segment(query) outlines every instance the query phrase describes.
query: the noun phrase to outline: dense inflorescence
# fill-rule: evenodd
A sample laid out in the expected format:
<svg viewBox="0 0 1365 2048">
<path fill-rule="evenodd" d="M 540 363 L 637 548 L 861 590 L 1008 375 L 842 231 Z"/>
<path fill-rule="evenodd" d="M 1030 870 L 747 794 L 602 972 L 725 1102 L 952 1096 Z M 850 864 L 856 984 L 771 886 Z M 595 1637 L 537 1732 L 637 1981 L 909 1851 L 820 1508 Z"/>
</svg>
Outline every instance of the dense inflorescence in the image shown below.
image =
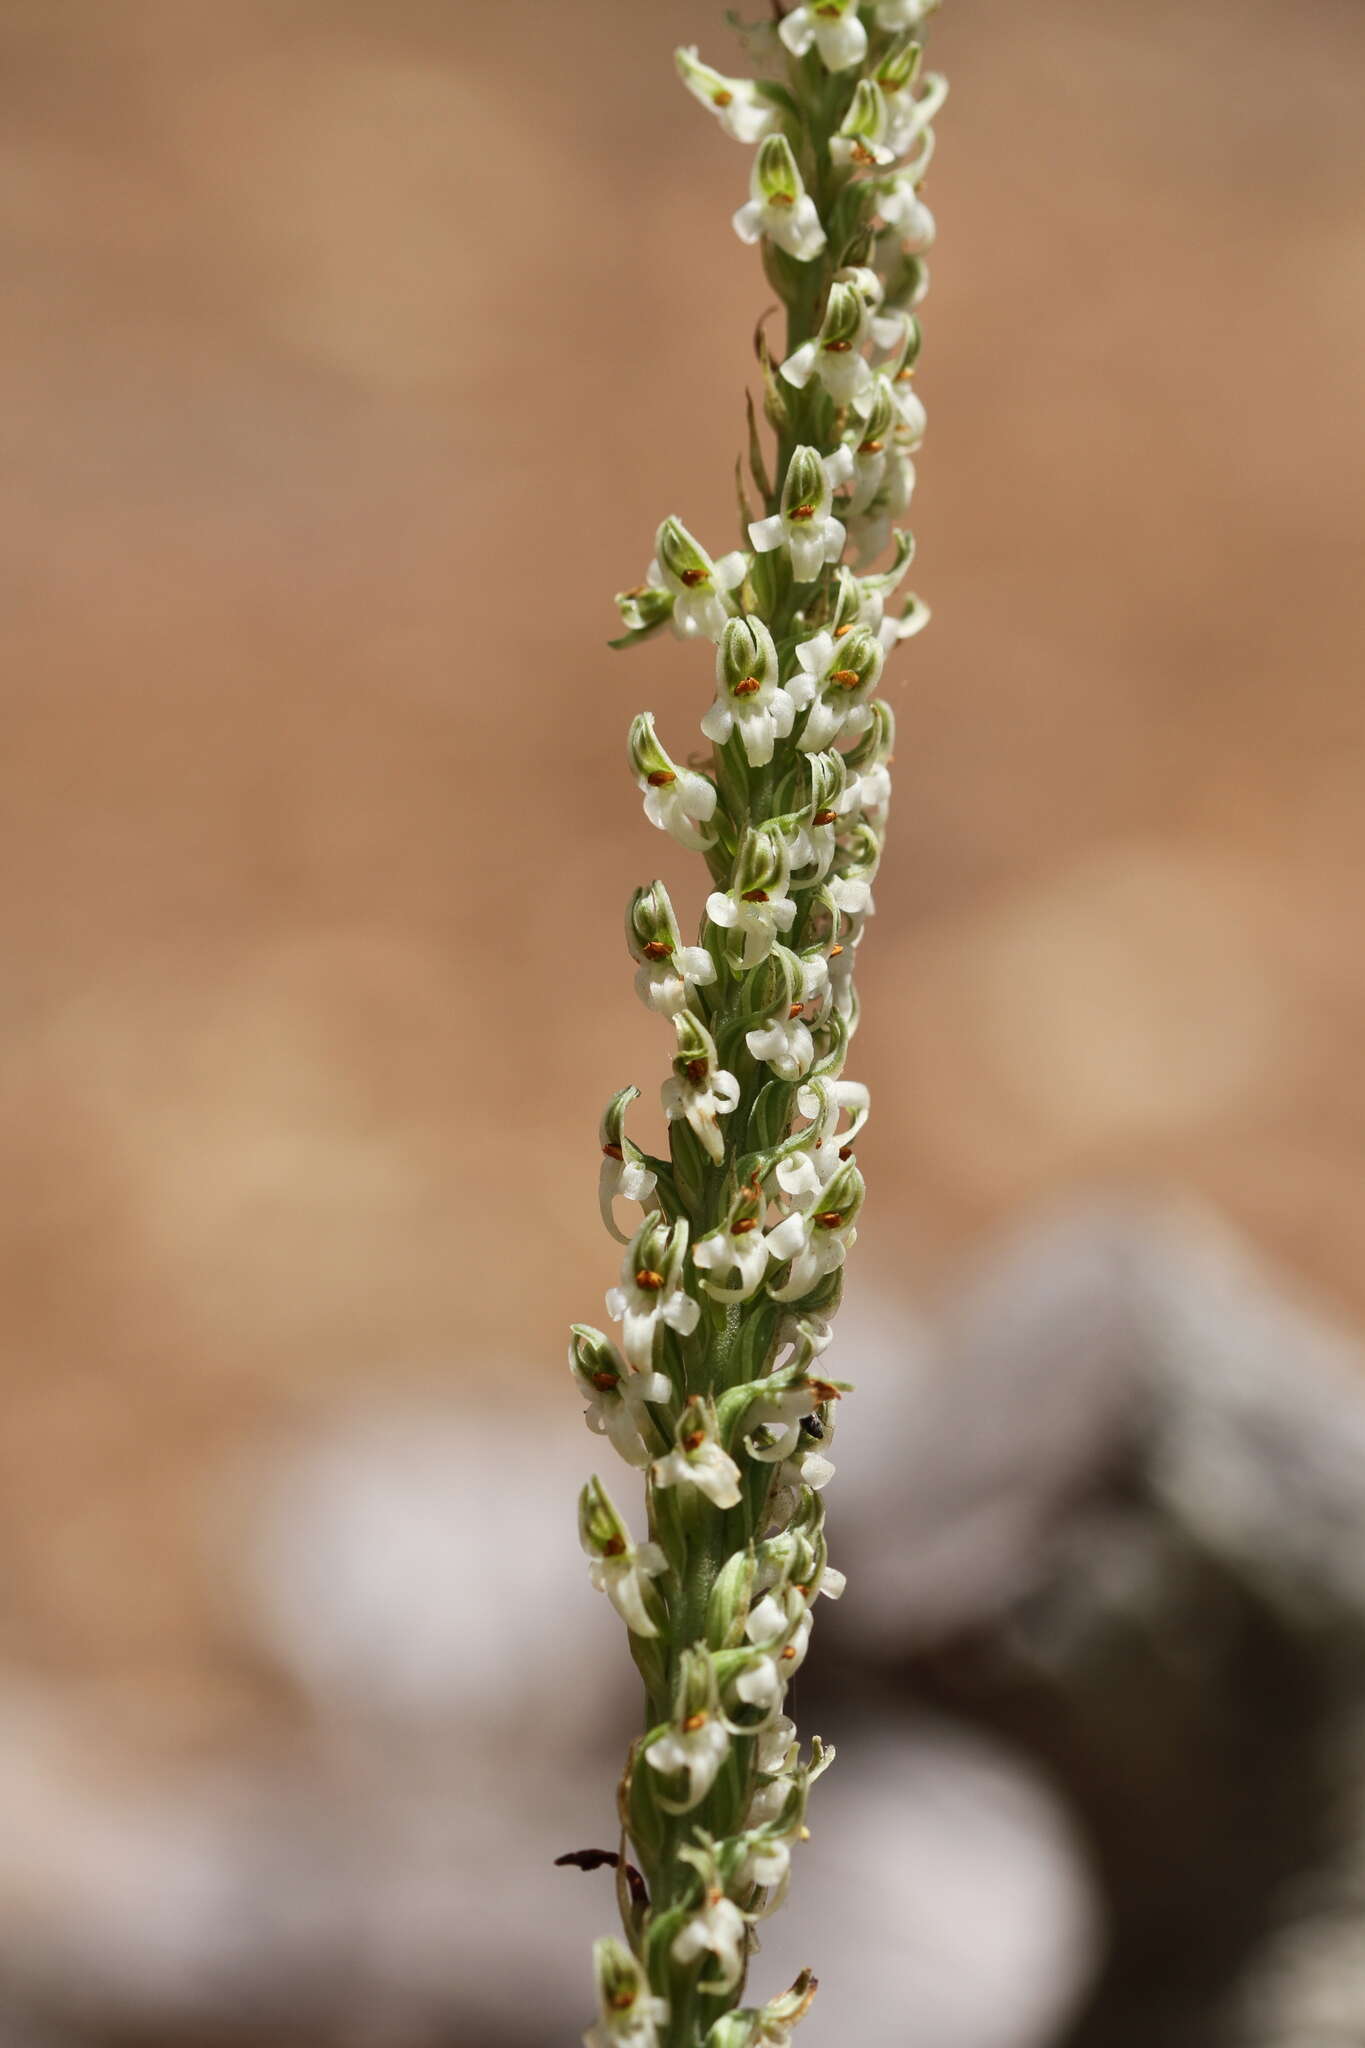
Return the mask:
<svg viewBox="0 0 1365 2048">
<path fill-rule="evenodd" d="M 921 194 L 945 83 L 921 72 L 920 31 L 936 0 L 815 0 L 743 35 L 757 78 L 729 78 L 679 50 L 682 82 L 754 156 L 736 233 L 761 247 L 766 276 L 787 310 L 787 344 L 780 362 L 757 337 L 764 412 L 777 446 L 768 453 L 751 403 L 748 466 L 761 511 L 740 492 L 746 548 L 713 558 L 675 517 L 662 522 L 645 582 L 618 597 L 628 645 L 664 628 L 714 651 L 715 695 L 700 724 L 714 751 L 701 767 L 668 754 L 646 712 L 631 727 L 629 757 L 649 821 L 706 858 L 711 884 L 697 945 L 687 945 L 663 882 L 635 891 L 625 925 L 639 995 L 672 1034 L 671 1071 L 662 1088 L 670 1158 L 644 1154 L 624 1128 L 635 1088 L 613 1097 L 600 1127 L 602 1218 L 625 1250 L 607 1305 L 620 1337 L 575 1325 L 569 1354 L 592 1428 L 645 1477 L 649 1537 L 638 1544 L 598 1478 L 580 1498 L 580 1532 L 593 1580 L 622 1616 L 647 1695 L 647 1723 L 622 1779 L 618 1894 L 626 1937 L 597 1943 L 598 2048 L 782 2048 L 815 1992 L 810 1973 L 762 2007 L 741 2006 L 755 1923 L 782 1901 L 812 1782 L 831 1758 L 816 1738 L 804 1755 L 784 1704 L 807 1649 L 815 1600 L 844 1586 L 826 1558 L 822 1502 L 841 1381 L 826 1376 L 824 1357 L 865 1190 L 853 1150 L 869 1111 L 867 1090 L 842 1072 L 858 1014 L 853 970 L 886 832 L 894 720 L 876 692 L 886 658 L 928 620 L 918 599 L 892 604 L 914 550 L 903 528 L 925 416 L 914 382 L 933 222 Z M 623 1230 L 618 1213 L 632 1203 L 643 1219 Z"/>
</svg>

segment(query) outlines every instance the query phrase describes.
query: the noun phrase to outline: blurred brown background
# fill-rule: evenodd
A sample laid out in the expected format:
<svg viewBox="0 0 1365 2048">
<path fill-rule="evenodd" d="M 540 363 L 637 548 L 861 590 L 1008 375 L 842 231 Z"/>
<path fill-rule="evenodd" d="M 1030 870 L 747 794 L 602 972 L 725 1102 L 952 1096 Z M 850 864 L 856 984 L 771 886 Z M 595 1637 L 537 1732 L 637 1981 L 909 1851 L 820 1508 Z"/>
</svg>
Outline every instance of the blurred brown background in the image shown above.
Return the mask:
<svg viewBox="0 0 1365 2048">
<path fill-rule="evenodd" d="M 264 1459 L 397 1399 L 452 1406 L 453 1456 L 499 1413 L 507 1483 L 488 1503 L 497 1542 L 520 1541 L 524 1441 L 574 1424 L 561 1326 L 595 1315 L 615 1267 L 592 1201 L 598 1106 L 627 1078 L 654 1092 L 662 1040 L 631 994 L 620 906 L 656 866 L 696 897 L 700 883 L 643 822 L 621 758 L 628 715 L 648 703 L 680 752 L 710 694 L 705 657 L 669 643 L 611 656 L 611 591 L 640 577 L 659 516 L 674 509 L 717 550 L 732 543 L 732 466 L 762 280 L 727 226 L 747 164 L 671 79 L 675 41 L 732 62 L 714 5 L 638 0 L 5 0 L 0 215 L 7 280 L 3 371 L 4 791 L 3 1225 L 9 1362 L 0 1431 L 0 1649 L 38 1728 L 73 1714 L 92 1782 L 165 1786 L 168 1771 L 313 1738 L 294 1672 L 266 1644 L 243 1576 Z M 859 1286 L 922 1306 L 997 1228 L 1070 1190 L 1116 1181 L 1200 1196 L 1293 1279 L 1355 1321 L 1365 1312 L 1361 751 L 1365 9 L 1353 0 L 1038 0 L 1029 8 L 949 0 L 932 51 L 954 82 L 929 191 L 940 226 L 922 387 L 932 415 L 914 516 L 933 630 L 900 657 L 896 819 L 866 961 L 857 1071 L 875 1093 Z M 552 1525 L 569 1547 L 572 1472 L 591 1447 L 568 1435 Z"/>
</svg>

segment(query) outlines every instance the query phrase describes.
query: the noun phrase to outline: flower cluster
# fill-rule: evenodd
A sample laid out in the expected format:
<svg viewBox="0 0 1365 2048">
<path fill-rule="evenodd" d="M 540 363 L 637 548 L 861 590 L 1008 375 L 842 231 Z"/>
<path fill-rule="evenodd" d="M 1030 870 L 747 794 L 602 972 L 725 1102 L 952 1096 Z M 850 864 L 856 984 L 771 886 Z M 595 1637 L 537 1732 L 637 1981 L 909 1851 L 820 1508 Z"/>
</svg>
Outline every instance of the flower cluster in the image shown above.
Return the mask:
<svg viewBox="0 0 1365 2048">
<path fill-rule="evenodd" d="M 626 646 L 663 628 L 713 649 L 714 695 L 699 721 L 709 753 L 669 753 L 647 712 L 632 723 L 628 756 L 648 822 L 706 860 L 709 879 L 693 944 L 662 880 L 636 890 L 625 921 L 637 992 L 671 1037 L 661 1099 L 667 1151 L 645 1152 L 624 1128 L 638 1090 L 614 1096 L 599 1127 L 601 1214 L 623 1249 L 619 1279 L 605 1297 L 617 1336 L 576 1324 L 569 1355 L 590 1424 L 646 1482 L 647 1536 L 637 1542 L 598 1478 L 583 1490 L 579 1528 L 592 1579 L 624 1621 L 647 1694 L 649 1727 L 632 1752 L 620 1793 L 632 1882 L 618 1882 L 626 1938 L 597 1944 L 599 2015 L 588 2048 L 783 2048 L 815 1992 L 810 1975 L 758 2008 L 742 2004 L 755 1924 L 783 1899 L 811 1785 L 831 1756 L 817 1740 L 803 1753 L 787 1710 L 820 1593 L 837 1597 L 844 1581 L 827 1562 L 822 1497 L 842 1383 L 823 1365 L 865 1191 L 854 1148 L 869 1114 L 868 1091 L 843 1073 L 858 1014 L 853 977 L 887 829 L 894 719 L 878 689 L 887 660 L 929 617 L 917 598 L 894 603 L 914 550 L 903 527 L 926 417 L 914 384 L 933 222 L 922 193 L 944 81 L 921 73 L 921 30 L 936 0 L 818 0 L 745 37 L 762 76 L 733 78 L 680 50 L 682 83 L 752 155 L 748 196 L 733 218 L 787 309 L 788 349 L 779 361 L 757 340 L 769 452 L 752 408 L 741 548 L 712 555 L 675 516 L 662 521 L 645 581 L 618 596 Z"/>
</svg>

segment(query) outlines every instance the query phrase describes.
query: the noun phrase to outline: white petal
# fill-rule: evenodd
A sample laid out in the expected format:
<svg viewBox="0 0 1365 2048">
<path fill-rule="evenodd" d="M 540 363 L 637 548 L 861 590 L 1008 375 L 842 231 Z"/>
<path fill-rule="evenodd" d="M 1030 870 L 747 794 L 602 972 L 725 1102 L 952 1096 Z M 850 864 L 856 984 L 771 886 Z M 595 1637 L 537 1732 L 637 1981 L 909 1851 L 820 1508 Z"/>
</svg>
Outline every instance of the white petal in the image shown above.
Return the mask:
<svg viewBox="0 0 1365 2048">
<path fill-rule="evenodd" d="M 797 528 L 788 534 L 788 543 L 794 577 L 799 582 L 813 582 L 818 577 L 826 559 L 824 530 L 812 532 L 808 529 Z"/>
<path fill-rule="evenodd" d="M 744 553 L 736 550 L 726 554 L 715 563 L 713 569 L 713 580 L 718 588 L 727 592 L 737 587 L 743 582 L 748 569 L 748 559 Z"/>
<path fill-rule="evenodd" d="M 853 472 L 853 462 L 851 452 L 844 444 L 839 449 L 823 460 L 823 465 L 830 488 L 835 488 L 851 479 Z"/>
<path fill-rule="evenodd" d="M 812 676 L 823 678 L 833 664 L 837 645 L 828 630 L 822 630 L 810 639 L 798 645 L 795 650 L 798 661 L 802 669 Z"/>
<path fill-rule="evenodd" d="M 868 45 L 867 35 L 855 8 L 834 22 L 816 25 L 815 33 L 821 56 L 828 69 L 837 72 L 859 64 L 866 54 Z"/>
<path fill-rule="evenodd" d="M 815 341 L 808 341 L 796 350 L 780 367 L 780 375 L 797 389 L 803 389 L 809 380 L 815 366 L 818 346 Z"/>
<path fill-rule="evenodd" d="M 737 712 L 737 722 L 748 763 L 752 767 L 763 767 L 772 760 L 774 751 L 774 720 L 765 709 L 749 710 L 742 708 Z"/>
<path fill-rule="evenodd" d="M 726 893 L 717 891 L 708 896 L 706 902 L 706 914 L 713 924 L 726 929 L 732 928 L 738 923 L 739 917 L 738 909 L 732 897 Z"/>
<path fill-rule="evenodd" d="M 767 1233 L 767 1241 L 770 1254 L 775 1261 L 783 1262 L 795 1255 L 806 1241 L 807 1233 L 807 1218 L 799 1212 L 794 1212 L 783 1220 Z"/>
<path fill-rule="evenodd" d="M 801 5 L 780 22 L 778 32 L 783 43 L 794 55 L 803 56 L 810 48 L 816 33 L 809 7 Z"/>
<path fill-rule="evenodd" d="M 750 245 L 756 244 L 761 239 L 763 218 L 761 205 L 757 201 L 749 200 L 733 214 L 732 224 L 736 233 L 743 242 Z"/>
<path fill-rule="evenodd" d="M 748 530 L 753 547 L 761 554 L 772 551 L 781 545 L 784 535 L 783 521 L 780 514 L 750 524 Z"/>
<path fill-rule="evenodd" d="M 708 709 L 700 721 L 700 728 L 705 736 L 716 744 L 723 744 L 729 737 L 734 725 L 734 718 L 730 703 L 718 698 Z"/>
</svg>

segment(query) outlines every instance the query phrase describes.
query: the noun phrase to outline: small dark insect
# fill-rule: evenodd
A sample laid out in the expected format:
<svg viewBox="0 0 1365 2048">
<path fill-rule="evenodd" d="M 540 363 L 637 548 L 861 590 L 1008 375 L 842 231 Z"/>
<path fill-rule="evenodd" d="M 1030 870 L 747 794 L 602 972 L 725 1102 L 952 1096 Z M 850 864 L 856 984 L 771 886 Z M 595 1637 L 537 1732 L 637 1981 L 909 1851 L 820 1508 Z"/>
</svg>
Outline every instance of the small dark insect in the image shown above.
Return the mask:
<svg viewBox="0 0 1365 2048">
<path fill-rule="evenodd" d="M 584 1849 L 564 1854 L 554 1859 L 556 1867 L 572 1866 L 585 1871 L 593 1871 L 603 1867 L 617 1868 L 621 1861 L 617 1852 L 601 1849 Z M 624 1869 L 632 1901 L 637 1906 L 647 1906 L 649 1902 L 648 1891 L 641 1873 L 630 1862 L 625 1862 Z"/>
<path fill-rule="evenodd" d="M 825 1434 L 825 1428 L 818 1416 L 811 1414 L 801 1419 L 800 1428 L 803 1433 L 813 1440 L 821 1440 Z"/>
</svg>

